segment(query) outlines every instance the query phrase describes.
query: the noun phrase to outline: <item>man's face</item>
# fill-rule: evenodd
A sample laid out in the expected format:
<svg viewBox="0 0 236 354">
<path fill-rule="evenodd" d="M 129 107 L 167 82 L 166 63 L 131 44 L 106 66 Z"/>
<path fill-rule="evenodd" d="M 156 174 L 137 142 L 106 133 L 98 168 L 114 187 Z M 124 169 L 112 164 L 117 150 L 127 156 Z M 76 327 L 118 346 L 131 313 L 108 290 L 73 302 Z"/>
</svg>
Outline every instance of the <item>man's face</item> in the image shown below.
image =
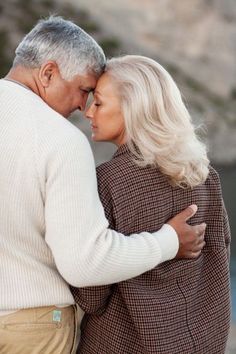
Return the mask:
<svg viewBox="0 0 236 354">
<path fill-rule="evenodd" d="M 85 108 L 86 104 L 89 93 L 95 88 L 97 80 L 96 76 L 92 74 L 78 75 L 74 76 L 71 81 L 67 81 L 62 78 L 59 69 L 52 77 L 49 85 L 45 91 L 43 97 L 42 97 L 47 104 L 56 111 L 65 117 L 69 117 L 74 111 L 78 109 L 82 112 Z"/>
</svg>

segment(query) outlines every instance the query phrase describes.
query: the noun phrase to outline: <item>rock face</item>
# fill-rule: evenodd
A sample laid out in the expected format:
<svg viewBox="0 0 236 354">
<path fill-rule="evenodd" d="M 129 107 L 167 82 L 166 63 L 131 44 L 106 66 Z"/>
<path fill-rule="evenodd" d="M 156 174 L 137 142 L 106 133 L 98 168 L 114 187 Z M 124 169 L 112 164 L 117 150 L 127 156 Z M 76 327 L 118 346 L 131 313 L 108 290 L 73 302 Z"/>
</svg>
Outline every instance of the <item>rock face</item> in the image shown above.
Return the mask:
<svg viewBox="0 0 236 354">
<path fill-rule="evenodd" d="M 38 18 L 46 16 L 50 13 L 55 13 L 72 19 L 87 30 L 93 28 L 92 33 L 95 38 L 100 40 L 98 31 L 94 30 L 97 23 L 107 37 L 117 37 L 123 45 L 113 54 L 128 53 L 142 54 L 154 58 L 166 67 L 178 84 L 196 125 L 203 124 L 206 128 L 206 133 L 202 133 L 203 140 L 207 138 L 209 149 L 209 155 L 212 161 L 218 164 L 236 164 L 236 0 L 183 0 L 179 1 L 171 0 L 121 0 L 117 1 L 103 0 L 79 0 L 39 0 L 32 2 L 25 0 L 9 0 L 0 4 L 0 71 L 2 76 L 7 72 L 14 53 L 14 49 L 22 37 L 34 24 Z M 117 40 L 103 41 L 102 46 L 116 48 Z M 106 156 L 107 148 L 102 149 L 99 144 L 101 155 L 98 160 L 103 160 L 103 149 Z M 87 14 L 96 22 L 91 23 Z"/>
<path fill-rule="evenodd" d="M 236 0 L 183 0 L 179 1 L 169 0 L 126 0 L 113 1 L 105 0 L 98 1 L 92 0 L 80 0 L 79 5 L 85 7 L 105 25 L 109 30 L 127 40 L 151 52 L 155 55 L 181 67 L 187 73 L 205 86 L 214 93 L 227 99 L 236 87 Z M 76 0 L 69 0 L 75 4 Z"/>
<path fill-rule="evenodd" d="M 124 46 L 122 52 L 143 54 L 158 60 L 169 70 L 181 89 L 195 121 L 206 124 L 207 130 L 207 138 L 209 146 L 209 153 L 212 160 L 217 163 L 232 163 L 236 161 L 236 0 L 183 0 L 179 1 L 169 0 L 121 0 L 117 1 L 101 0 L 80 0 L 79 7 L 87 10 L 100 24 L 105 30 L 121 39 Z M 68 0 L 76 6 L 78 1 Z"/>
</svg>

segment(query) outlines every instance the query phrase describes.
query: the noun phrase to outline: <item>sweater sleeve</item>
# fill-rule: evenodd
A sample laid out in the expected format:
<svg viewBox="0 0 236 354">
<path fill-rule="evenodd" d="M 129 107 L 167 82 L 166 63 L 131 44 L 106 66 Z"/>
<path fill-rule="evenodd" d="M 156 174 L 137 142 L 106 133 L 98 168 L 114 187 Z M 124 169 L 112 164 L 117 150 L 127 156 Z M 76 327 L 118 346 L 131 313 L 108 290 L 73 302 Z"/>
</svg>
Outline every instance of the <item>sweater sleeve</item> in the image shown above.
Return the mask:
<svg viewBox="0 0 236 354">
<path fill-rule="evenodd" d="M 44 137 L 43 142 L 39 148 L 37 159 L 41 160 L 41 170 L 44 165 L 46 182 L 45 197 L 45 226 L 46 230 L 45 237 L 47 243 L 50 248 L 58 270 L 62 276 L 69 284 L 80 287 L 110 284 L 134 277 L 153 268 L 160 263 L 175 257 L 178 249 L 178 238 L 175 231 L 168 225 L 164 225 L 161 230 L 153 234 L 146 233 L 136 234 L 127 237 L 108 228 L 108 223 L 98 195 L 95 168 L 92 152 L 86 137 L 76 129 L 69 129 L 69 134 L 65 128 L 61 134 L 53 131 L 53 137 L 57 136 L 55 143 Z M 38 167 L 40 177 L 41 176 L 40 167 Z"/>
<path fill-rule="evenodd" d="M 105 286 L 100 286 L 80 288 L 71 287 L 71 291 L 76 303 L 87 313 L 91 314 L 92 313 L 101 314 L 105 309 L 107 305 L 113 289 L 114 285 L 103 285 Z M 112 194 L 109 187 L 101 177 L 102 172 L 98 173 L 97 172 L 98 190 L 100 199 L 104 208 L 105 215 L 109 223 L 110 228 L 114 229 L 115 223 L 113 212 Z"/>
</svg>

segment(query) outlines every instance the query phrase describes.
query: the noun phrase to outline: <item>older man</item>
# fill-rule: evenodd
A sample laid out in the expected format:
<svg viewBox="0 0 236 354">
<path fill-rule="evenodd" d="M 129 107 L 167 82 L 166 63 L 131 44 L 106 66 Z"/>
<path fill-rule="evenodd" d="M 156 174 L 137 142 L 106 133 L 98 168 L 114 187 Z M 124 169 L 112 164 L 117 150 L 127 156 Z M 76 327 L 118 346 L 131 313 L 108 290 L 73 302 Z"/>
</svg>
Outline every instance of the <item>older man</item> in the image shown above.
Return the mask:
<svg viewBox="0 0 236 354">
<path fill-rule="evenodd" d="M 197 257 L 204 244 L 203 236 L 205 225 L 190 227 L 185 221 L 195 213 L 190 207 L 162 227 L 158 232 L 151 234 L 142 233 L 128 238 L 109 229 L 98 195 L 93 157 L 88 141 L 82 133 L 65 119 L 76 109 L 84 110 L 88 95 L 95 87 L 97 79 L 104 69 L 105 59 L 103 51 L 91 37 L 72 22 L 56 17 L 39 22 L 18 46 L 12 68 L 6 77 L 0 81 L 0 221 L 0 284 L 1 288 L 0 305 L 0 353 L 25 353 L 71 353 L 74 347 L 75 329 L 74 300 L 70 292 L 68 283 L 80 287 L 113 283 L 136 276 L 167 260 L 177 257 Z"/>
</svg>

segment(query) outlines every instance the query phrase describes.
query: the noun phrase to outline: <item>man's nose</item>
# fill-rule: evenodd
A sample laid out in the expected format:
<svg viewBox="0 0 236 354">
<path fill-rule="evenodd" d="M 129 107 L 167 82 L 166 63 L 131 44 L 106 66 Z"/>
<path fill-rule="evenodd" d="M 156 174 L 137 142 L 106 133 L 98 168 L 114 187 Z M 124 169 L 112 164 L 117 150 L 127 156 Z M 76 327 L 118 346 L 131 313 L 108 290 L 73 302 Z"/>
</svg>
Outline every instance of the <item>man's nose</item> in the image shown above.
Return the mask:
<svg viewBox="0 0 236 354">
<path fill-rule="evenodd" d="M 83 112 L 85 109 L 86 104 L 79 104 L 78 106 L 78 110 Z"/>
<path fill-rule="evenodd" d="M 93 116 L 92 111 L 92 106 L 90 106 L 86 109 L 85 113 L 85 117 L 88 119 L 92 119 Z"/>
<path fill-rule="evenodd" d="M 83 111 L 82 112 L 85 110 L 87 102 L 87 96 L 86 98 L 84 97 L 79 103 L 78 107 L 79 111 Z"/>
</svg>

